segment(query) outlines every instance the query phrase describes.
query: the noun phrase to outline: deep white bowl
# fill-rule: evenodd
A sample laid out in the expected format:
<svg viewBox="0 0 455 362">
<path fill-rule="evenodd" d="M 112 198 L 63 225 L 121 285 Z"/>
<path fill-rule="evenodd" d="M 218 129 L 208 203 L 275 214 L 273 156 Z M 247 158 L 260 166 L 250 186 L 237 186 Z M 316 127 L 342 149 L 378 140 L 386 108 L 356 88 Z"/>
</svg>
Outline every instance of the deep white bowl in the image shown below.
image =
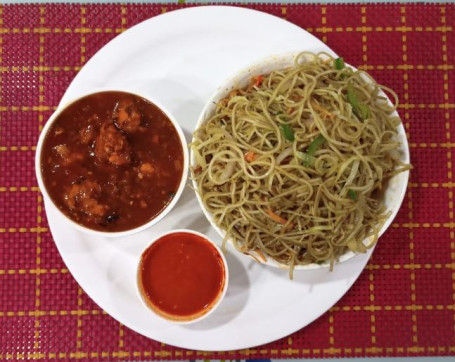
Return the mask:
<svg viewBox="0 0 455 362">
<path fill-rule="evenodd" d="M 195 130 L 199 128 L 215 111 L 217 102 L 225 97 L 233 90 L 245 87 L 249 84 L 251 77 L 263 74 L 267 74 L 274 70 L 284 69 L 293 65 L 298 52 L 290 52 L 271 56 L 256 61 L 224 81 L 210 98 L 207 102 L 201 113 L 196 125 Z M 391 178 L 388 183 L 387 188 L 384 194 L 384 204 L 387 211 L 390 215 L 380 229 L 379 236 L 383 234 L 391 224 L 397 213 L 402 203 L 406 192 L 409 176 L 409 171 L 405 171 Z M 397 129 L 399 140 L 401 144 L 398 150 L 401 156 L 401 162 L 410 163 L 410 157 L 408 144 L 404 127 L 401 123 Z M 192 182 L 193 186 L 196 191 L 196 196 L 204 214 L 212 226 L 218 233 L 221 237 L 225 238 L 226 232 L 217 226 L 212 215 L 204 206 L 200 196 L 197 191 L 198 186 L 196 181 L 193 178 Z M 254 252 L 249 251 L 252 255 L 254 260 L 267 265 L 284 269 L 289 269 L 288 265 L 281 264 L 269 257 L 264 262 L 261 256 Z M 327 262 L 319 264 L 297 265 L 293 270 L 307 270 L 328 267 L 330 264 Z M 338 262 L 342 262 L 350 259 L 358 253 L 349 251 L 339 257 Z M 192 150 L 190 153 L 190 161 L 191 165 L 196 165 L 196 160 Z M 388 102 L 392 107 L 393 104 L 384 92 L 380 91 L 380 95 L 387 98 Z M 368 245 L 373 237 L 364 240 L 364 244 Z M 398 112 L 394 111 L 393 116 L 398 116 Z M 355 70 L 357 69 L 347 64 L 345 65 Z M 227 242 L 231 242 L 230 237 Z"/>
<path fill-rule="evenodd" d="M 149 96 L 125 89 L 97 89 L 89 93 L 84 94 L 64 104 L 60 104 L 55 112 L 51 116 L 43 128 L 37 144 L 35 156 L 35 170 L 38 183 L 41 193 L 42 193 L 47 205 L 55 208 L 66 220 L 70 226 L 84 233 L 101 237 L 122 237 L 134 234 L 140 232 L 149 228 L 165 217 L 177 203 L 185 187 L 188 176 L 188 159 L 189 159 L 187 142 L 181 127 L 173 115 L 157 100 Z M 176 194 L 168 205 L 157 215 L 149 221 L 137 227 L 128 230 L 115 232 L 106 232 L 93 229 L 84 226 L 74 221 L 61 211 L 55 204 L 50 197 L 43 180 L 41 165 L 41 157 L 44 140 L 50 128 L 59 116 L 68 106 L 81 99 L 89 95 L 101 92 L 107 92 L 113 91 L 129 93 L 145 99 L 157 106 L 168 118 L 173 125 L 179 137 L 182 146 L 183 158 L 183 165 L 182 176 Z"/>
</svg>

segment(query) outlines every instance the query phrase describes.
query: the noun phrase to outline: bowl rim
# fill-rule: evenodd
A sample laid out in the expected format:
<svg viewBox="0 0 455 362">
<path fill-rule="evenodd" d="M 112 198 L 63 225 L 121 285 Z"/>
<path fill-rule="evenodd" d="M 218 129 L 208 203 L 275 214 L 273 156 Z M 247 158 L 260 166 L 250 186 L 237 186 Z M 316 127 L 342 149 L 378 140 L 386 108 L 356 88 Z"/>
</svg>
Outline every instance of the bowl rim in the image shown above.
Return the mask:
<svg viewBox="0 0 455 362">
<path fill-rule="evenodd" d="M 292 65 L 297 55 L 305 51 L 292 51 L 275 54 L 260 58 L 227 77 L 223 81 L 211 95 L 206 102 L 200 114 L 193 131 L 191 142 L 194 142 L 194 133 L 208 118 L 212 114 L 218 100 L 227 95 L 228 92 L 239 87 L 240 84 L 252 76 L 263 74 L 260 70 L 264 67 L 272 65 L 277 65 L 268 71 L 283 69 Z M 378 239 L 382 236 L 392 223 L 403 203 L 408 184 L 410 171 L 408 170 L 392 177 L 390 180 L 399 180 L 399 189 L 394 197 L 396 199 L 395 208 L 388 210 L 390 214 L 382 225 L 378 235 Z M 211 214 L 204 206 L 198 191 L 198 184 L 192 176 L 190 179 L 198 201 L 203 213 L 211 225 L 222 238 L 225 238 L 226 232 L 216 225 Z M 403 162 L 410 163 L 410 152 L 407 137 L 402 121 L 397 128 L 400 144 L 400 148 L 403 153 L 402 158 Z M 242 253 L 233 247 L 236 253 L 245 255 L 262 264 L 280 269 L 289 270 L 290 266 L 278 262 L 270 257 L 265 261 L 253 251 L 254 255 Z M 312 270 L 331 267 L 328 261 L 320 264 L 314 263 L 303 265 L 294 265 L 293 271 L 306 270 Z M 359 254 L 350 250 L 339 257 L 335 264 L 341 263 L 349 260 Z M 190 149 L 190 168 L 195 164 L 194 150 Z M 393 104 L 387 95 L 381 89 L 379 94 L 387 99 L 389 104 Z M 363 239 L 363 243 L 367 245 L 373 236 Z M 357 68 L 345 62 L 345 66 L 357 71 Z M 226 244 L 232 245 L 232 241 L 229 236 L 226 240 Z M 391 114 L 400 118 L 397 109 Z"/>
<path fill-rule="evenodd" d="M 217 309 L 225 297 L 229 283 L 229 267 L 224 254 L 220 247 L 210 238 L 206 235 L 198 231 L 190 229 L 172 229 L 159 234 L 141 250 L 136 269 L 136 293 L 141 301 L 143 307 L 163 320 L 173 324 L 182 325 L 192 324 L 200 321 L 206 318 Z M 200 237 L 213 246 L 221 258 L 224 269 L 224 284 L 215 301 L 208 310 L 201 314 L 197 314 L 197 317 L 192 319 L 178 318 L 174 319 L 168 318 L 154 310 L 146 301 L 140 287 L 140 269 L 143 255 L 154 243 L 169 235 L 177 233 L 183 233 L 192 234 Z"/>
<path fill-rule="evenodd" d="M 109 238 L 123 237 L 135 234 L 145 230 L 156 224 L 161 220 L 174 208 L 183 192 L 188 179 L 189 159 L 188 145 L 183 131 L 177 120 L 169 110 L 160 102 L 153 97 L 125 87 L 119 88 L 100 87 L 72 98 L 64 103 L 60 103 L 57 108 L 48 119 L 40 133 L 37 144 L 35 154 L 35 174 L 38 184 L 39 189 L 46 204 L 54 207 L 57 211 L 71 227 L 85 234 L 93 236 Z M 128 93 L 146 100 L 152 103 L 157 107 L 165 114 L 172 124 L 178 135 L 181 143 L 183 155 L 183 167 L 182 174 L 178 189 L 173 198 L 153 219 L 141 225 L 131 229 L 111 232 L 92 229 L 76 222 L 59 209 L 50 196 L 44 183 L 41 166 L 41 157 L 44 141 L 51 127 L 62 112 L 70 105 L 87 96 L 103 92 L 119 92 Z"/>
</svg>

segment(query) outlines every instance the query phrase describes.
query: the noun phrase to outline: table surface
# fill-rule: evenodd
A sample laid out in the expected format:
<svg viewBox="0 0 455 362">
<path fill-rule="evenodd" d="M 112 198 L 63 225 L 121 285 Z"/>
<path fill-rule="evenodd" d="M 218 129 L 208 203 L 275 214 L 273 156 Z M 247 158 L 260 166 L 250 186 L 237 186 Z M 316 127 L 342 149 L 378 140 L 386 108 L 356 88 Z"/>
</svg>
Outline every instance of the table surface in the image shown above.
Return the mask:
<svg viewBox="0 0 455 362">
<path fill-rule="evenodd" d="M 353 65 L 370 72 L 379 82 L 389 86 L 398 93 L 401 103 L 399 108 L 408 136 L 414 168 L 404 205 L 389 231 L 384 235 L 363 273 L 350 291 L 330 310 L 312 324 L 288 337 L 267 345 L 241 351 L 205 353 L 178 349 L 137 335 L 108 316 L 77 285 L 63 263 L 53 243 L 34 175 L 33 162 L 36 141 L 44 123 L 56 107 L 65 89 L 86 61 L 102 46 L 122 31 L 147 18 L 187 6 L 191 1 L 184 4 L 171 3 L 149 4 L 68 4 L 0 5 L 0 342 L 0 359 L 34 358 L 39 359 L 213 359 L 408 356 L 453 356 L 455 352 L 455 243 L 453 203 L 453 174 L 455 57 L 455 4 L 290 4 L 249 2 L 248 6 L 287 19 L 317 36 Z"/>
</svg>

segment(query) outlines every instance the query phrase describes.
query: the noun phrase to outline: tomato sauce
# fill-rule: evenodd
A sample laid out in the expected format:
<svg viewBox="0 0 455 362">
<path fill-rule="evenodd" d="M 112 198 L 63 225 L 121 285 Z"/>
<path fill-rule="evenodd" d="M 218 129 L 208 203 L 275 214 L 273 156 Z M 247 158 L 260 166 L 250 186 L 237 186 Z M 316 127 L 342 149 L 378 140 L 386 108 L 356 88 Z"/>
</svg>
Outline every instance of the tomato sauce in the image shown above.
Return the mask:
<svg viewBox="0 0 455 362">
<path fill-rule="evenodd" d="M 222 258 L 215 247 L 203 237 L 191 233 L 177 232 L 165 236 L 157 240 L 143 253 L 140 264 L 138 274 L 139 287 L 148 305 L 159 314 L 171 319 L 193 319 L 204 314 L 217 302 L 221 295 L 226 282 L 225 269 Z"/>
<path fill-rule="evenodd" d="M 72 220 L 91 229 L 110 232 L 129 230 L 147 223 L 158 215 L 171 201 L 178 189 L 182 178 L 183 168 L 183 148 L 177 131 L 169 118 L 154 104 L 136 95 L 123 92 L 101 92 L 84 97 L 68 106 L 58 117 L 50 128 L 44 139 L 41 160 L 41 168 L 44 184 L 49 195 L 58 208 Z"/>
</svg>

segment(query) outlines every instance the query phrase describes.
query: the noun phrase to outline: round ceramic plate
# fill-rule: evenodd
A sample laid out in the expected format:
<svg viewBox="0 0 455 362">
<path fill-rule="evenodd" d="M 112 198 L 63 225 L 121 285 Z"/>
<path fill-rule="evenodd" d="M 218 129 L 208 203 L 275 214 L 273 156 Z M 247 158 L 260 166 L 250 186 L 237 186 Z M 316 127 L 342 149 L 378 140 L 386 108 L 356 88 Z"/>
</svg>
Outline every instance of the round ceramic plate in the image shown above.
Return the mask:
<svg viewBox="0 0 455 362">
<path fill-rule="evenodd" d="M 46 210 L 52 235 L 66 265 L 79 284 L 96 303 L 113 317 L 128 327 L 152 339 L 184 348 L 203 350 L 232 350 L 260 345 L 283 337 L 309 324 L 330 308 L 349 289 L 365 266 L 371 251 L 338 265 L 332 273 L 327 268 L 293 273 L 295 280 L 290 282 L 287 271 L 266 267 L 230 250 L 226 256 L 230 271 L 230 284 L 224 300 L 213 314 L 202 322 L 188 326 L 177 326 L 161 320 L 142 305 L 136 290 L 136 270 L 141 251 L 157 235 L 171 229 L 193 229 L 206 234 L 220 244 L 221 239 L 202 213 L 193 190 L 188 187 L 173 210 L 153 228 L 130 237 L 111 239 L 87 236 L 71 228 L 63 217 L 46 201 Z M 316 52 L 323 50 L 333 53 L 321 42 L 300 28 L 278 18 L 259 12 L 241 8 L 212 6 L 190 8 L 161 15 L 137 25 L 114 39 L 97 53 L 78 74 L 62 99 L 62 104 L 93 89 L 126 87 L 159 100 L 179 121 L 189 141 L 199 115 L 210 96 L 225 79 L 252 62 L 270 54 L 303 49 Z"/>
</svg>

